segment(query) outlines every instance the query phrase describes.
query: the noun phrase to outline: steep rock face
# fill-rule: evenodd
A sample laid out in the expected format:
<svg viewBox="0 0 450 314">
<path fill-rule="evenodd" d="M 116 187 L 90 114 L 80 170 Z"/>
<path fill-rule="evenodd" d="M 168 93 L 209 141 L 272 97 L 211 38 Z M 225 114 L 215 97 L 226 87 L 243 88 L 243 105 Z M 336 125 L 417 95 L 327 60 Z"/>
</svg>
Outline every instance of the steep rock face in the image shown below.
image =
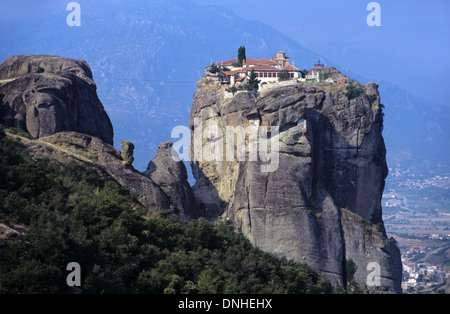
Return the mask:
<svg viewBox="0 0 450 314">
<path fill-rule="evenodd" d="M 128 141 L 121 140 L 120 144 L 122 149 L 121 158 L 122 156 L 123 161 L 122 163 L 126 166 L 131 166 L 134 160 L 133 153 L 135 147 L 134 144 Z"/>
<path fill-rule="evenodd" d="M 54 159 L 62 163 L 72 160 L 83 163 L 114 179 L 121 185 L 136 193 L 141 204 L 148 208 L 151 213 L 158 213 L 162 210 L 176 209 L 184 219 L 193 218 L 195 209 L 192 191 L 187 181 L 187 174 L 184 165 L 169 158 L 171 145 L 162 144 L 155 159 L 151 162 L 145 176 L 134 168 L 133 163 L 134 144 L 125 140 L 121 140 L 122 153 L 113 147 L 113 129 L 109 118 L 97 96 L 96 89 L 91 70 L 85 61 L 44 55 L 10 57 L 0 65 L 0 122 L 8 126 L 20 127 L 33 135 L 37 140 L 28 142 L 30 152 L 38 157 Z M 51 151 L 45 148 L 51 146 Z"/>
<path fill-rule="evenodd" d="M 179 213 L 181 219 L 186 220 L 198 216 L 198 214 L 192 190 L 187 180 L 188 178 L 187 171 L 185 165 L 178 157 L 172 147 L 174 143 L 170 142 L 166 142 L 159 145 L 155 158 L 150 161 L 147 168 L 142 174 L 152 179 L 168 196 L 171 202 L 171 209 Z"/>
<path fill-rule="evenodd" d="M 0 66 L 0 120 L 4 125 L 22 128 L 36 138 L 48 136 L 61 131 L 74 131 L 98 137 L 108 144 L 113 144 L 113 127 L 96 92 L 96 85 L 93 80 L 92 73 L 87 63 L 81 60 L 74 60 L 57 56 L 37 55 L 9 57 Z"/>
<path fill-rule="evenodd" d="M 31 153 L 37 154 L 37 157 L 46 157 L 56 160 L 60 160 L 64 163 L 71 159 L 85 164 L 96 169 L 102 174 L 111 177 L 121 185 L 128 188 L 137 195 L 139 203 L 149 208 L 152 213 L 157 213 L 160 209 L 170 209 L 170 199 L 153 180 L 145 176 L 130 165 L 125 164 L 120 151 L 96 137 L 75 132 L 60 132 L 48 137 L 41 138 L 39 142 L 33 142 L 32 140 L 28 146 Z M 51 144 L 52 150 L 50 154 L 46 151 L 44 156 L 39 156 L 39 147 L 42 143 Z"/>
<path fill-rule="evenodd" d="M 360 287 L 372 292 L 401 292 L 401 264 L 399 252 L 394 242 L 386 238 L 381 216 L 381 197 L 387 172 L 384 142 L 382 136 L 382 120 L 377 85 L 369 83 L 359 97 L 349 100 L 340 86 L 314 87 L 306 84 L 289 82 L 273 84 L 271 88 L 266 87 L 257 98 L 253 93 L 239 92 L 233 96 L 227 95 L 223 88 L 204 78 L 198 82 L 190 118 L 192 132 L 191 143 L 191 162 L 196 180 L 194 192 L 198 202 L 204 206 L 210 220 L 225 217 L 232 220 L 239 230 L 257 246 L 268 252 L 309 264 L 332 283 L 346 285 L 345 261 L 351 259 L 358 265 L 354 279 Z M 245 157 L 238 161 L 237 153 L 232 161 L 224 155 L 227 149 L 227 130 L 230 126 L 247 130 L 262 126 L 271 131 L 271 126 L 278 126 L 279 135 L 274 130 L 264 138 L 260 139 L 258 144 L 265 143 L 279 143 L 279 153 L 268 159 L 259 153 L 257 159 L 252 159 L 252 138 L 246 134 L 244 143 Z M 381 285 L 373 286 L 367 283 L 367 265 L 371 262 L 379 263 L 381 270 Z M 232 147 L 236 153 L 241 146 L 236 137 Z M 367 230 L 365 224 L 378 226 L 381 231 Z M 263 171 L 264 166 L 278 166 L 270 171 Z M 217 154 L 217 147 L 222 147 L 222 151 Z M 215 157 L 222 154 L 222 161 Z M 274 145 L 272 152 L 277 152 Z M 356 219 L 348 213 L 360 218 Z"/>
</svg>

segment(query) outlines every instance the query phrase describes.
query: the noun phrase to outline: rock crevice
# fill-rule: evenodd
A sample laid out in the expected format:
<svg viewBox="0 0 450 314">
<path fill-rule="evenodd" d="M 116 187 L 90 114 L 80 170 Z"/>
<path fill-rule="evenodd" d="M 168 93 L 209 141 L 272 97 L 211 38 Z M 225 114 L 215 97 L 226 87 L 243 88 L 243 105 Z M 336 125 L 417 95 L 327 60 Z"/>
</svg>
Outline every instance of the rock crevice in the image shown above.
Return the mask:
<svg viewBox="0 0 450 314">
<path fill-rule="evenodd" d="M 379 104 L 380 99 L 376 84 L 369 83 L 358 97 L 351 99 L 346 98 L 344 87 L 336 86 L 337 90 L 310 86 L 301 82 L 264 90 L 257 98 L 249 93 L 241 92 L 230 98 L 223 97 L 224 87 L 200 81 L 194 96 L 190 120 L 191 129 L 200 126 L 204 129 L 213 125 L 221 130 L 222 138 L 214 139 L 214 144 L 223 145 L 222 152 L 226 149 L 226 128 L 278 127 L 279 135 L 271 134 L 257 144 L 269 142 L 272 136 L 279 143 L 278 166 L 275 171 L 261 172 L 261 166 L 273 160 L 251 159 L 250 140 L 246 133 L 245 142 L 245 160 L 215 159 L 203 150 L 203 157 L 191 163 L 196 182 L 193 188 L 197 202 L 207 208 L 208 218 L 212 220 L 227 218 L 256 246 L 268 252 L 310 265 L 332 283 L 345 286 L 345 261 L 350 258 L 357 264 L 357 270 L 354 279 L 358 286 L 370 292 L 401 293 L 401 262 L 398 248 L 392 239 L 388 239 L 382 227 L 381 198 L 387 173 L 386 152 L 382 135 L 383 122 Z M 381 270 L 381 286 L 371 286 L 367 284 L 367 265 L 371 262 L 379 263 Z M 206 148 L 211 142 L 203 136 L 200 143 Z M 191 138 L 191 147 L 196 143 L 194 134 Z M 238 144 L 234 143 L 234 149 L 239 149 Z"/>
</svg>

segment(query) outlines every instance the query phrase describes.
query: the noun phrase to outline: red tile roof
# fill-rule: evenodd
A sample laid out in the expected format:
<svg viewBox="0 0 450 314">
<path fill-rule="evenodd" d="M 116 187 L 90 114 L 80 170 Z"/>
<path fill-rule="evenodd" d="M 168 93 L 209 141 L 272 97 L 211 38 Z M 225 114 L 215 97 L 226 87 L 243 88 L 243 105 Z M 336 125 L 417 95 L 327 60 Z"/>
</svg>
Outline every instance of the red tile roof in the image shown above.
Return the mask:
<svg viewBox="0 0 450 314">
<path fill-rule="evenodd" d="M 259 59 L 255 60 L 253 64 L 262 65 L 278 65 L 278 63 L 274 61 L 268 60 L 264 58 Z"/>
<path fill-rule="evenodd" d="M 238 73 L 243 71 L 241 69 L 237 69 L 239 70 L 227 71 L 221 72 L 224 74 L 228 76 L 237 74 Z"/>
<path fill-rule="evenodd" d="M 278 63 L 264 58 L 256 59 L 250 58 L 246 58 L 246 61 L 245 59 L 244 64 L 251 65 L 277 65 Z M 238 58 L 236 58 L 229 60 L 220 62 L 219 65 L 225 65 L 223 66 L 231 65 L 234 63 L 239 61 Z"/>
<path fill-rule="evenodd" d="M 279 63 L 274 61 L 263 58 L 257 59 L 247 58 L 244 63 L 244 67 L 242 67 L 232 71 L 227 71 L 223 72 L 224 75 L 229 76 L 234 75 L 241 72 L 247 72 L 252 70 L 259 71 L 277 71 L 275 72 L 281 71 L 278 67 Z M 233 63 L 238 62 L 238 57 L 230 60 L 220 62 L 219 65 L 226 66 L 232 65 Z M 291 65 L 287 65 L 281 69 L 281 70 L 294 71 L 300 71 L 299 69 Z M 235 80 L 241 80 L 244 78 L 239 78 Z"/>
<path fill-rule="evenodd" d="M 300 71 L 299 69 L 291 65 L 288 65 L 284 67 L 283 66 L 282 70 L 291 71 Z"/>
<path fill-rule="evenodd" d="M 220 62 L 219 65 L 231 65 L 236 62 L 238 62 L 238 58 L 236 58 L 229 60 Z"/>
<path fill-rule="evenodd" d="M 252 69 L 257 70 L 267 70 L 278 71 L 279 69 L 275 67 L 268 65 L 255 65 L 255 66 L 244 68 L 245 70 L 249 70 L 251 71 Z"/>
</svg>

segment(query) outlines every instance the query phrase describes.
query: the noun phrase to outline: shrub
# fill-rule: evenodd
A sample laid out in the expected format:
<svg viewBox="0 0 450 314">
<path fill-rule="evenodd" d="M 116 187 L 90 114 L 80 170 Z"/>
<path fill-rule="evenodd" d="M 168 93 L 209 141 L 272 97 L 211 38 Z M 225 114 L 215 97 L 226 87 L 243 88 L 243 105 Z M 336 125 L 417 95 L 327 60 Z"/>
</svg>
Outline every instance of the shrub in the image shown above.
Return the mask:
<svg viewBox="0 0 450 314">
<path fill-rule="evenodd" d="M 215 64 L 212 64 L 209 69 L 209 72 L 213 74 L 220 72 L 220 71 L 219 67 Z"/>
<path fill-rule="evenodd" d="M 247 81 L 247 86 L 249 90 L 257 91 L 258 90 L 258 86 L 260 82 L 259 78 L 258 80 L 256 74 L 253 69 L 249 76 L 248 83 Z"/>
<path fill-rule="evenodd" d="M 136 200 L 131 192 L 112 181 L 99 175 L 96 171 L 74 163 L 64 165 L 54 164 L 47 160 L 34 160 L 19 149 L 16 143 L 0 134 L 0 221 L 25 224 L 29 226 L 24 236 L 8 240 L 0 249 L 0 288 L 9 293 L 71 293 L 66 283 L 66 264 L 74 261 L 80 264 L 82 271 L 82 293 L 320 293 L 329 292 L 329 286 L 321 284 L 318 275 L 308 266 L 277 258 L 252 246 L 248 239 L 236 233 L 232 224 L 228 222 L 213 224 L 202 218 L 183 223 L 178 220 L 144 216 L 145 208 L 132 209 Z"/>
<path fill-rule="evenodd" d="M 290 79 L 290 75 L 288 71 L 286 70 L 282 71 L 281 70 L 279 77 L 279 81 L 283 81 L 288 80 Z"/>
<path fill-rule="evenodd" d="M 361 86 L 356 85 L 352 83 L 349 83 L 346 87 L 346 91 L 345 95 L 349 98 L 347 99 L 354 99 L 358 97 L 359 97 L 363 90 Z"/>
</svg>

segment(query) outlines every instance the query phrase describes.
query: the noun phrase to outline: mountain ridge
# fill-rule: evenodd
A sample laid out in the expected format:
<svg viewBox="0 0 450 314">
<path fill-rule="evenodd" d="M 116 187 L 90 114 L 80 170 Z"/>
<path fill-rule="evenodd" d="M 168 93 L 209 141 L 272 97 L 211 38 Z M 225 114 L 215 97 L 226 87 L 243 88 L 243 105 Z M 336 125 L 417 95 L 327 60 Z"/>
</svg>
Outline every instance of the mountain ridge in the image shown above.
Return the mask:
<svg viewBox="0 0 450 314">
<path fill-rule="evenodd" d="M 261 22 L 244 20 L 236 16 L 232 11 L 214 6 L 203 6 L 184 1 L 166 3 L 151 0 L 142 5 L 134 2 L 111 4 L 107 1 L 91 3 L 87 1 L 80 1 L 83 11 L 83 23 L 81 27 L 68 27 L 64 22 L 68 12 L 63 8 L 57 9 L 59 13 L 45 19 L 37 17 L 30 22 L 10 27 L 10 32 L 1 33 L 2 40 L 11 44 L 0 48 L 0 57 L 5 59 L 11 55 L 45 53 L 87 60 L 96 75 L 96 81 L 99 87 L 99 95 L 115 126 L 115 142 L 119 143 L 121 138 L 126 138 L 139 145 L 135 152 L 135 164 L 138 169 L 145 170 L 150 155 L 155 153 L 160 142 L 171 140 L 170 135 L 172 128 L 179 125 L 188 125 L 188 114 L 196 82 L 203 74 L 203 68 L 213 62 L 229 59 L 235 56 L 238 46 L 245 44 L 249 56 L 258 58 L 270 56 L 283 49 L 299 68 L 309 68 L 320 58 L 329 66 L 340 68 L 337 64 L 306 48 Z M 399 89 L 389 92 L 384 92 L 382 101 L 387 106 L 385 132 L 392 134 L 402 134 L 390 140 L 390 136 L 386 137 L 388 148 L 388 160 L 404 161 L 409 159 L 395 147 L 410 142 L 408 133 L 414 133 L 416 128 L 401 120 L 406 110 L 400 106 L 392 110 L 398 99 Z M 414 162 L 420 162 L 425 158 L 435 157 L 447 162 L 448 151 L 442 151 L 443 136 L 438 134 L 433 137 L 425 135 L 435 145 L 427 145 L 419 138 L 409 150 Z M 413 117 L 416 121 L 422 119 L 436 123 L 444 131 L 448 124 L 434 111 L 430 111 L 431 118 L 416 112 Z M 350 72 L 345 74 L 364 83 L 369 81 Z M 432 134 L 433 130 L 423 129 L 424 134 Z M 421 107 L 420 101 L 413 101 L 415 107 Z M 143 140 L 143 138 L 158 138 L 158 140 Z M 395 117 L 395 122 L 390 122 L 390 116 Z M 137 121 L 133 113 L 139 113 Z M 385 84 L 381 83 L 379 88 L 383 89 Z M 408 102 L 404 96 L 401 101 Z M 55 29 L 54 25 L 62 26 Z M 29 29 L 35 30 L 30 34 Z"/>
</svg>

